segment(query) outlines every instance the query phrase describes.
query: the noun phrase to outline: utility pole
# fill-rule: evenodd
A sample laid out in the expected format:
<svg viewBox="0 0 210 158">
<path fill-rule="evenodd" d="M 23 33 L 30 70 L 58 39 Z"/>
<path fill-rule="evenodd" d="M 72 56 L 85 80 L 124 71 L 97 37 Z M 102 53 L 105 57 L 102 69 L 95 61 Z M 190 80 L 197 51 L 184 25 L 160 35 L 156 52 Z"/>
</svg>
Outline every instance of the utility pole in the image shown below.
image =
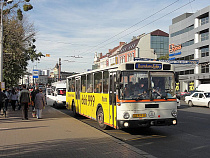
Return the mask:
<svg viewBox="0 0 210 158">
<path fill-rule="evenodd" d="M 58 74 L 59 72 L 58 81 L 62 80 L 61 79 L 61 58 L 59 58 L 59 67 L 58 72 L 59 70 Z"/>
</svg>

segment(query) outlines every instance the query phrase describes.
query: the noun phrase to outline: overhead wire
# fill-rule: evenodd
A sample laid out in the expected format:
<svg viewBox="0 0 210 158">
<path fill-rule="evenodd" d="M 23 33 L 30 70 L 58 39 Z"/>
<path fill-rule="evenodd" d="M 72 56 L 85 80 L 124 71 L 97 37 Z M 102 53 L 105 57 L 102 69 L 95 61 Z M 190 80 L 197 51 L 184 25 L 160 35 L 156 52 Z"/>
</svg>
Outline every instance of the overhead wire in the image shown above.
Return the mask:
<svg viewBox="0 0 210 158">
<path fill-rule="evenodd" d="M 190 4 L 194 1 L 196 0 L 192 0 L 176 9 L 175 9 L 168 13 L 156 19 L 151 22 L 150 22 L 147 24 L 129 33 L 123 36 L 122 36 L 119 38 L 110 42 L 111 43 L 108 43 L 100 47 L 98 47 L 99 49 L 104 47 L 114 42 L 115 42 L 124 37 L 130 35 L 130 34 L 139 30 L 155 22 L 172 13 L 188 5 L 189 4 Z M 84 55 L 90 53 L 88 52 L 86 53 L 78 54 L 80 55 Z"/>
<path fill-rule="evenodd" d="M 124 32 L 125 32 L 130 29 L 144 21 L 147 20 L 147 19 L 152 17 L 153 16 L 166 9 L 172 5 L 173 5 L 179 1 L 180 0 L 177 0 L 172 3 L 161 9 L 149 16 L 138 22 L 124 30 L 111 37 L 104 41 L 100 43 L 93 47 L 94 48 L 95 48 L 104 43 L 121 34 Z M 92 50 L 91 48 L 90 50 Z M 89 51 L 88 49 L 87 51 Z"/>
</svg>

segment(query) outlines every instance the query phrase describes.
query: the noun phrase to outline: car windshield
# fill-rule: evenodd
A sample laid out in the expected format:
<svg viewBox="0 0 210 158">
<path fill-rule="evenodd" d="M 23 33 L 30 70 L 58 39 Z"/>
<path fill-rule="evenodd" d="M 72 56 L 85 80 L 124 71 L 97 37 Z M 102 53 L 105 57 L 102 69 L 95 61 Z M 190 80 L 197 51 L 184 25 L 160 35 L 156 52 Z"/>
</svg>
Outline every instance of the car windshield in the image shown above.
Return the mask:
<svg viewBox="0 0 210 158">
<path fill-rule="evenodd" d="M 173 77 L 173 73 L 171 72 L 150 72 L 150 74 L 147 73 L 149 72 L 122 72 L 122 74 L 120 86 L 120 99 L 125 99 L 123 100 L 130 99 L 140 100 L 143 99 L 148 99 L 175 98 L 174 84 Z"/>
<path fill-rule="evenodd" d="M 209 93 L 205 93 L 203 94 L 207 97 L 205 98 L 210 98 L 210 92 Z"/>
</svg>

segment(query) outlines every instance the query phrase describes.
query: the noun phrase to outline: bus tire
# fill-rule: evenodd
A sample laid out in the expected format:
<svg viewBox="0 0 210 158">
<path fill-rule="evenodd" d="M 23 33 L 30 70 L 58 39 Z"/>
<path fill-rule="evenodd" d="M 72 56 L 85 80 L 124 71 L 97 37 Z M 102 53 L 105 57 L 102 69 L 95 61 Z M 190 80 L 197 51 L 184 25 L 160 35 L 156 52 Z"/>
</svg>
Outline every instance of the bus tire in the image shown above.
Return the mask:
<svg viewBox="0 0 210 158">
<path fill-rule="evenodd" d="M 73 117 L 76 117 L 77 116 L 75 104 L 73 101 L 72 106 Z"/>
<path fill-rule="evenodd" d="M 104 113 L 102 107 L 99 107 L 97 111 L 97 121 L 99 128 L 104 130 L 108 128 L 109 127 L 105 124 L 104 123 Z"/>
</svg>

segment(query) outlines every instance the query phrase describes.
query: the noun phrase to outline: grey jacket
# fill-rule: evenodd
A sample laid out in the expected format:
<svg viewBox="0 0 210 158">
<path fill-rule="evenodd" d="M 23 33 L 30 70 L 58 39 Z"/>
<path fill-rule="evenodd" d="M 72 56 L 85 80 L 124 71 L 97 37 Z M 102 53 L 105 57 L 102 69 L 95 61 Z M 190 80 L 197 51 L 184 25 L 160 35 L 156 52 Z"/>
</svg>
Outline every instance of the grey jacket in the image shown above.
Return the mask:
<svg viewBox="0 0 210 158">
<path fill-rule="evenodd" d="M 45 102 L 45 96 L 41 93 L 40 92 L 36 94 L 35 99 L 35 108 L 38 109 L 43 109 L 43 107 L 44 107 L 46 103 Z"/>
<path fill-rule="evenodd" d="M 20 94 L 18 100 L 20 103 L 29 103 L 30 101 L 30 92 L 28 90 L 24 89 L 20 92 Z"/>
</svg>

